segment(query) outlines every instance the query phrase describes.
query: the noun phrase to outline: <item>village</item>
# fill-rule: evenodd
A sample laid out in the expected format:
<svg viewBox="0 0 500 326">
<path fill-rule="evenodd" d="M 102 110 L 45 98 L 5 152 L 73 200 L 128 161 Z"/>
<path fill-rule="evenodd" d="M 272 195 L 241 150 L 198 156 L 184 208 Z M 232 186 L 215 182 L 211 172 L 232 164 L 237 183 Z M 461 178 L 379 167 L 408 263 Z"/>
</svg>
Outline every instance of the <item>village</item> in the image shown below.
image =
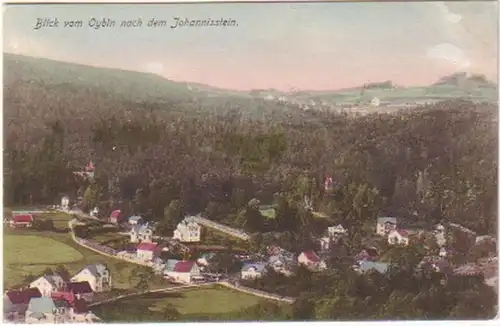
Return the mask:
<svg viewBox="0 0 500 326">
<path fill-rule="evenodd" d="M 251 281 L 264 277 L 269 271 L 288 276 L 293 275 L 300 266 L 314 273 L 325 273 L 336 267 L 331 262 L 331 252 L 349 235 L 349 231 L 341 224 L 331 226 L 324 230 L 324 234 L 316 239 L 316 245 L 308 250 L 300 252 L 290 252 L 275 245 L 267 246 L 264 251 L 254 252 L 240 250 L 226 253 L 233 256 L 229 263 L 238 267 L 215 264 L 216 258 L 222 252 L 206 250 L 197 251 L 198 257 L 189 254 L 192 245 L 203 245 L 202 228 L 213 229 L 232 237 L 238 237 L 245 242 L 251 238 L 246 232 L 206 219 L 200 214 L 193 216 L 186 216 L 177 226 L 170 237 L 156 235 L 156 223 L 148 223 L 140 216 L 127 216 L 119 210 L 115 210 L 107 217 L 100 217 L 98 208 L 94 208 L 88 215 L 72 204 L 66 195 L 59 205 L 50 208 L 72 215 L 69 226 L 77 243 L 99 253 L 151 268 L 154 274 L 175 285 L 194 285 L 215 282 L 224 282 L 230 286 L 259 294 L 259 289 L 251 289 Z M 56 273 L 40 276 L 23 289 L 7 290 L 4 297 L 4 320 L 28 323 L 90 323 L 99 321 L 99 317 L 92 313 L 89 308 L 100 294 L 112 289 L 113 276 L 106 265 L 98 263 L 86 266 L 66 281 Z M 373 224 L 373 236 L 386 247 L 406 247 L 430 235 L 437 247 L 426 247 L 427 253 L 414 272 L 426 270 L 443 275 L 443 282 L 448 274 L 465 277 L 483 275 L 486 283 L 497 289 L 497 274 L 496 239 L 488 236 L 478 236 L 473 239 L 473 246 L 487 246 L 490 253 L 475 264 L 453 262 L 454 249 L 447 243 L 447 229 L 456 228 L 467 234 L 473 232 L 455 224 L 438 224 L 431 229 L 403 228 L 397 217 L 379 217 Z M 353 272 L 360 273 L 377 272 L 381 274 L 389 274 L 392 266 L 390 261 L 381 259 L 381 247 L 367 245 L 357 253 L 342 257 L 342 264 L 348 264 Z M 113 248 L 79 236 L 76 228 L 98 221 L 101 228 L 111 227 L 112 232 L 127 238 L 121 248 Z M 12 216 L 7 225 L 12 229 L 31 228 L 37 217 L 33 214 L 22 212 Z"/>
</svg>

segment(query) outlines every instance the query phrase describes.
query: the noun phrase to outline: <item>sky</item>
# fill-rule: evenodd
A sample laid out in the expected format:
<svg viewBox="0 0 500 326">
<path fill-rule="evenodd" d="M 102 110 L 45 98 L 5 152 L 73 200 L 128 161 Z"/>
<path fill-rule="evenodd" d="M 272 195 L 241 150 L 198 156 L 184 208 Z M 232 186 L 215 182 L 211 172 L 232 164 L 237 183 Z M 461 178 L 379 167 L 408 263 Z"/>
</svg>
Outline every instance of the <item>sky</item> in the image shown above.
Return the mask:
<svg viewBox="0 0 500 326">
<path fill-rule="evenodd" d="M 396 84 L 406 86 L 431 84 L 444 75 L 463 71 L 482 74 L 493 80 L 497 81 L 498 23 L 497 2 L 420 2 L 408 3 L 397 2 L 393 3 L 258 3 L 165 4 L 135 5 L 126 4 L 104 5 L 88 4 L 80 5 L 28 5 L 4 7 L 3 28 L 3 48 L 5 52 L 98 66 L 156 73 L 171 80 L 194 82 L 230 89 L 328 90 L 359 86 L 365 83 L 391 80 Z M 191 19 L 234 19 L 238 25 L 233 27 L 185 27 L 171 28 L 177 17 Z M 106 28 L 96 29 L 88 26 L 90 19 L 112 18 L 119 25 L 122 20 L 134 20 L 140 17 L 143 21 L 142 28 Z M 34 29 L 37 18 L 59 18 L 59 27 Z M 168 21 L 166 27 L 151 28 L 145 25 L 151 18 Z M 63 21 L 83 20 L 83 28 L 63 28 Z"/>
</svg>

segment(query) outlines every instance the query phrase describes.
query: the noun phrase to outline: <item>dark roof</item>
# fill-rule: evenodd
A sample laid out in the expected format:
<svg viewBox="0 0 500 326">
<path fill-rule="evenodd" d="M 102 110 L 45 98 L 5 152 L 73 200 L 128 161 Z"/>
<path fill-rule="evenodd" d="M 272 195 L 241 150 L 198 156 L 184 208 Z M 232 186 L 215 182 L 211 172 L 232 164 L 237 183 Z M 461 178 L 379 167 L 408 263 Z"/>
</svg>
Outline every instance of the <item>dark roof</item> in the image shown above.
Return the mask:
<svg viewBox="0 0 500 326">
<path fill-rule="evenodd" d="M 72 282 L 68 284 L 68 291 L 73 293 L 76 294 L 82 294 L 93 293 L 92 289 L 87 281 L 83 281 L 85 282 Z"/>
<path fill-rule="evenodd" d="M 38 288 L 29 288 L 24 290 L 18 291 L 8 291 L 6 294 L 12 304 L 28 304 L 31 299 L 34 298 L 38 298 L 42 296 L 41 293 Z"/>
</svg>

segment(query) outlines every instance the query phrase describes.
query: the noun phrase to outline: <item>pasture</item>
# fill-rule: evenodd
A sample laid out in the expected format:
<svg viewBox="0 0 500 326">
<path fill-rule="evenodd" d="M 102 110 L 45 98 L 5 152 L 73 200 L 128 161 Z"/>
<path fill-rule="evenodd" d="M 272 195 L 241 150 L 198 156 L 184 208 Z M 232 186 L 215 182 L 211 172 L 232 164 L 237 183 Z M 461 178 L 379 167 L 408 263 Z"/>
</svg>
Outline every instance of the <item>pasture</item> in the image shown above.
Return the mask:
<svg viewBox="0 0 500 326">
<path fill-rule="evenodd" d="M 238 312 L 242 309 L 256 305 L 267 300 L 217 285 L 212 287 L 205 287 L 194 289 L 188 289 L 175 293 L 156 293 L 128 299 L 119 300 L 113 303 L 93 308 L 93 311 L 105 321 L 112 320 L 116 322 L 130 320 L 129 316 L 126 315 L 126 307 L 135 306 L 134 311 L 143 311 L 142 321 L 161 322 L 165 320 L 162 315 L 162 311 L 168 304 L 172 304 L 178 311 L 181 315 L 181 320 L 196 320 L 200 318 L 207 319 L 217 319 L 229 314 Z M 115 320 L 116 316 L 121 320 Z"/>
</svg>

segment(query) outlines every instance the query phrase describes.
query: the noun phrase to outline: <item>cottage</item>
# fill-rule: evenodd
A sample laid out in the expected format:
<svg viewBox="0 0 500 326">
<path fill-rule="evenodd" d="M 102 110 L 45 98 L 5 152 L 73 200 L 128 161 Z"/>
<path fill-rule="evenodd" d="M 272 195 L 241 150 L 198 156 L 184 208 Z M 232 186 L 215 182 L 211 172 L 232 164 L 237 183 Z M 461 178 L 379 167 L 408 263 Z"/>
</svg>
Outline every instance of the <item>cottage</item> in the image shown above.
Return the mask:
<svg viewBox="0 0 500 326">
<path fill-rule="evenodd" d="M 39 298 L 43 296 L 38 288 L 29 288 L 24 290 L 16 291 L 9 291 L 5 293 L 4 300 L 3 308 L 4 310 L 4 314 L 12 315 L 13 316 L 20 315 L 24 315 L 29 303 L 32 298 Z"/>
<path fill-rule="evenodd" d="M 130 217 L 129 217 L 128 221 L 130 225 L 133 225 L 142 224 L 143 220 L 142 217 L 138 216 L 132 216 Z"/>
<path fill-rule="evenodd" d="M 362 261 L 355 265 L 354 266 L 354 270 L 358 272 L 359 273 L 366 273 L 372 271 L 376 271 L 382 274 L 386 274 L 388 272 L 389 268 L 390 265 L 388 263 L 380 262 Z"/>
<path fill-rule="evenodd" d="M 298 257 L 298 263 L 308 267 L 314 266 L 320 262 L 320 258 L 317 256 L 315 252 L 310 250 L 311 251 L 306 251 L 301 253 Z"/>
<path fill-rule="evenodd" d="M 98 207 L 94 207 L 94 209 L 90 212 L 90 216 L 98 218 L 96 217 L 99 217 L 99 209 Z"/>
<path fill-rule="evenodd" d="M 379 217 L 377 220 L 376 234 L 383 236 L 385 236 L 391 231 L 396 228 L 397 222 L 397 218 L 393 217 Z"/>
<path fill-rule="evenodd" d="M 30 288 L 38 288 L 43 296 L 51 297 L 52 292 L 63 291 L 66 285 L 62 277 L 56 274 L 51 275 L 46 275 L 41 277 L 30 283 Z"/>
<path fill-rule="evenodd" d="M 269 257 L 268 263 L 270 267 L 274 269 L 276 272 L 287 275 L 292 273 L 291 272 L 292 268 L 296 265 L 293 261 L 281 254 L 277 255 L 274 255 Z"/>
<path fill-rule="evenodd" d="M 111 277 L 109 269 L 103 264 L 86 265 L 81 271 L 71 278 L 71 282 L 88 282 L 94 292 L 100 292 L 107 291 L 111 289 Z"/>
<path fill-rule="evenodd" d="M 328 227 L 327 231 L 329 236 L 333 237 L 336 236 L 343 236 L 347 235 L 347 230 L 340 224 L 338 224 L 338 225 L 330 227 Z"/>
<path fill-rule="evenodd" d="M 403 229 L 395 229 L 391 231 L 390 231 L 388 235 L 388 243 L 392 245 L 402 245 L 407 246 L 409 243 L 409 232 Z"/>
<path fill-rule="evenodd" d="M 72 282 L 68 283 L 67 287 L 67 291 L 76 297 L 76 298 L 85 300 L 86 301 L 91 301 L 93 297 L 94 293 L 94 292 L 88 281 L 85 281 L 81 282 Z"/>
<path fill-rule="evenodd" d="M 118 224 L 120 221 L 121 216 L 122 218 L 121 210 L 116 210 L 112 211 L 109 218 L 109 222 L 111 223 Z"/>
<path fill-rule="evenodd" d="M 32 298 L 29 303 L 28 307 L 25 314 L 25 323 L 29 324 L 40 323 L 53 323 L 51 324 L 60 323 L 65 323 L 69 318 L 69 310 L 70 306 L 65 300 L 61 300 L 53 299 L 49 297 L 41 297 L 39 298 Z"/>
<path fill-rule="evenodd" d="M 266 268 L 267 264 L 264 262 L 258 262 L 254 263 L 248 263 L 243 265 L 241 271 L 241 278 L 244 279 L 254 279 L 262 277 L 264 273 L 265 273 L 267 269 Z"/>
<path fill-rule="evenodd" d="M 173 272 L 176 264 L 180 261 L 179 260 L 173 259 L 168 259 L 166 262 L 164 270 L 164 276 L 166 276 L 169 272 Z"/>
<path fill-rule="evenodd" d="M 334 240 L 330 237 L 326 236 L 318 239 L 319 243 L 320 249 L 322 252 L 328 251 L 334 243 Z"/>
<path fill-rule="evenodd" d="M 191 218 L 187 217 L 177 225 L 177 229 L 174 230 L 173 239 L 179 240 L 181 242 L 199 242 L 201 237 L 201 226 L 197 223 Z"/>
<path fill-rule="evenodd" d="M 61 200 L 61 209 L 67 211 L 70 209 L 70 200 L 68 196 L 63 196 Z"/>
<path fill-rule="evenodd" d="M 10 225 L 12 228 L 23 227 L 30 227 L 34 224 L 34 219 L 32 215 L 30 214 L 21 214 L 19 215 L 14 215 L 10 221 Z"/>
<path fill-rule="evenodd" d="M 155 258 L 159 256 L 162 248 L 155 243 L 154 243 L 142 242 L 144 243 L 139 243 L 136 248 L 137 248 L 137 252 L 136 254 L 138 259 L 147 262 L 152 262 Z"/>
<path fill-rule="evenodd" d="M 439 251 L 439 256 L 442 257 L 446 257 L 448 254 L 448 252 L 446 248 L 445 247 L 441 247 Z"/>
<path fill-rule="evenodd" d="M 197 263 L 198 265 L 203 266 L 208 266 L 208 265 L 210 261 L 215 255 L 214 253 L 205 253 L 201 255 L 199 259 L 198 257 Z"/>
<path fill-rule="evenodd" d="M 195 261 L 178 261 L 175 265 L 172 271 L 165 271 L 164 273 L 171 282 L 179 283 L 188 284 L 198 279 L 202 278 L 200 270 L 198 266 Z"/>
<path fill-rule="evenodd" d="M 153 231 L 151 227 L 147 224 L 143 225 L 135 224 L 132 228 L 130 232 L 130 242 L 133 243 L 149 243 L 153 242 Z"/>
</svg>

